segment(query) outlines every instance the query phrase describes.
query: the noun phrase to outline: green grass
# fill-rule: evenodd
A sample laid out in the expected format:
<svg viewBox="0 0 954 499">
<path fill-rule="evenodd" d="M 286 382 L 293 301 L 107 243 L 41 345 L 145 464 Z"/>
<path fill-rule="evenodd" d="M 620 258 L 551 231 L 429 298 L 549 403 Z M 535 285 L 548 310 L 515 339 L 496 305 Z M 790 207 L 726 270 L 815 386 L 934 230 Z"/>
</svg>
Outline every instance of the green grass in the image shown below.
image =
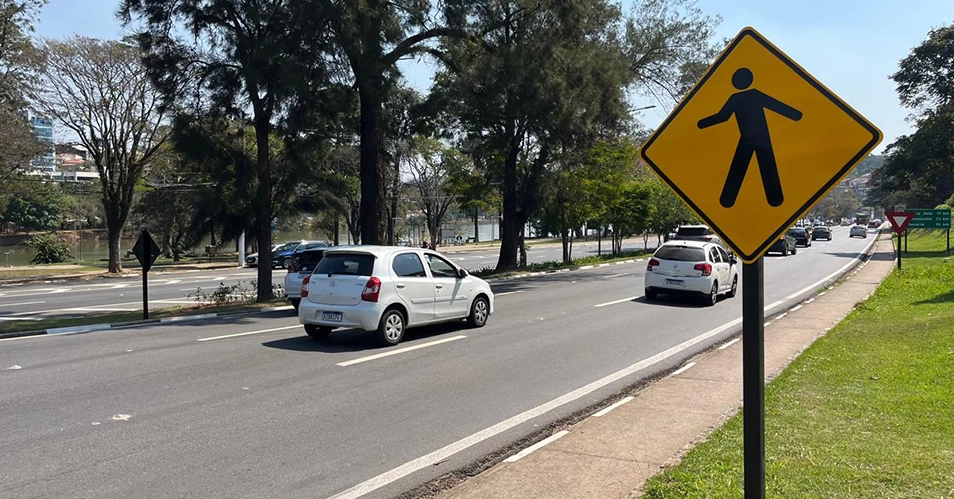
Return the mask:
<svg viewBox="0 0 954 499">
<path fill-rule="evenodd" d="M 58 318 L 47 319 L 36 321 L 13 321 L 0 323 L 0 333 L 7 333 L 65 327 L 109 323 L 111 324 L 142 320 L 143 316 L 142 311 L 134 311 L 132 312 L 106 312 L 98 314 L 87 314 L 82 317 Z M 149 315 L 150 319 L 197 314 L 254 311 L 277 306 L 288 305 L 287 301 L 283 299 L 275 299 L 267 302 L 247 304 L 184 306 L 161 309 L 150 309 Z"/>
<path fill-rule="evenodd" d="M 903 270 L 889 276 L 874 295 L 798 358 L 766 388 L 766 497 L 787 498 L 954 498 L 954 259 L 943 254 L 946 246 L 943 234 L 914 231 L 909 237 L 909 252 L 903 256 Z M 682 463 L 648 481 L 645 498 L 741 498 L 743 493 L 742 421 L 739 413 L 688 454 Z"/>
</svg>

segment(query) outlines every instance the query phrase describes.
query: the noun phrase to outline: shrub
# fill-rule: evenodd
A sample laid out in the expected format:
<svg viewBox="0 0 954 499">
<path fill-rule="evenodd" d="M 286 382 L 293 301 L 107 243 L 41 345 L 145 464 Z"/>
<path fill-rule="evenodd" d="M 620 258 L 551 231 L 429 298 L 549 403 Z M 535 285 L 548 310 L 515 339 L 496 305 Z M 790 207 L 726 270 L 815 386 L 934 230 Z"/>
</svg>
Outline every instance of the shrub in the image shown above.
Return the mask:
<svg viewBox="0 0 954 499">
<path fill-rule="evenodd" d="M 68 244 L 58 237 L 48 234 L 34 235 L 22 243 L 34 249 L 36 253 L 30 262 L 34 264 L 43 264 L 60 263 L 68 261 L 73 258 Z"/>
</svg>

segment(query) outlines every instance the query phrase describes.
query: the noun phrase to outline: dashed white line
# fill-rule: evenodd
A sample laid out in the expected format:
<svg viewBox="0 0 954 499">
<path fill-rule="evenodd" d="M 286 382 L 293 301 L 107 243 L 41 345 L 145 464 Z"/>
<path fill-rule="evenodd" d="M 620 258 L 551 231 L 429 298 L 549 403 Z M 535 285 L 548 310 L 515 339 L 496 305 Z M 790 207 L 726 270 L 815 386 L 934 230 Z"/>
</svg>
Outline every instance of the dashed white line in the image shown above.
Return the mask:
<svg viewBox="0 0 954 499">
<path fill-rule="evenodd" d="M 629 275 L 629 272 L 625 272 L 623 273 L 615 274 L 607 276 L 604 276 L 603 279 L 609 279 L 622 276 Z"/>
<path fill-rule="evenodd" d="M 301 328 L 301 325 L 295 325 L 291 326 L 281 327 L 255 331 L 212 337 L 196 339 L 198 341 L 202 342 L 209 341 L 230 338 L 252 335 L 285 330 Z"/>
<path fill-rule="evenodd" d="M 411 346 L 378 354 L 372 355 L 335 364 L 341 367 L 345 367 L 356 364 L 366 362 L 407 352 L 441 344 L 466 338 L 466 335 L 460 335 L 443 339 Z"/>
<path fill-rule="evenodd" d="M 719 347 L 718 348 L 719 350 L 723 350 L 736 343 L 736 342 L 740 341 L 741 338 L 735 338 L 725 343 Z"/>
<path fill-rule="evenodd" d="M 604 416 L 616 408 L 634 400 L 634 397 L 628 396 L 607 407 L 592 415 L 592 417 L 600 417 Z"/>
<path fill-rule="evenodd" d="M 636 296 L 626 298 L 622 299 L 604 303 L 594 305 L 595 308 L 601 308 L 603 307 L 621 303 L 633 301 L 639 297 Z"/>
<path fill-rule="evenodd" d="M 512 294 L 519 293 L 523 292 L 523 290 L 517 290 L 515 291 L 504 292 L 498 293 L 494 293 L 494 296 L 497 297 L 504 296 Z"/>
<path fill-rule="evenodd" d="M 672 377 L 678 375 L 688 370 L 697 364 L 695 362 L 691 362 L 675 371 L 668 376 Z"/>
<path fill-rule="evenodd" d="M 802 305 L 798 305 L 789 310 L 791 311 L 789 312 L 793 312 L 798 310 L 802 308 L 804 306 Z"/>
<path fill-rule="evenodd" d="M 507 463 L 512 463 L 516 462 L 537 450 L 561 438 L 570 432 L 563 430 L 535 444 L 504 460 Z"/>
</svg>

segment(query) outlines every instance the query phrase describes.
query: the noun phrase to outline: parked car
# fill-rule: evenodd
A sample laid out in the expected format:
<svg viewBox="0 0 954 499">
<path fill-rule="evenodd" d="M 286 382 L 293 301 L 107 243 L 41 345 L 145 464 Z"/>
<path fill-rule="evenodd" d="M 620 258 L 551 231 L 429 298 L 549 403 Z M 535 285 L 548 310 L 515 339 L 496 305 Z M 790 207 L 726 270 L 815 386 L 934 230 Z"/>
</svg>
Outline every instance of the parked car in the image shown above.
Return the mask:
<svg viewBox="0 0 954 499">
<path fill-rule="evenodd" d="M 795 238 L 787 232 L 781 235 L 766 252 L 766 254 L 771 253 L 780 253 L 784 256 L 788 256 L 788 254 L 796 255 L 797 250 Z"/>
<path fill-rule="evenodd" d="M 711 228 L 705 225 L 681 225 L 677 229 L 670 240 L 689 241 L 712 242 L 724 247 L 725 246 L 720 237 L 711 230 Z"/>
<path fill-rule="evenodd" d="M 794 227 L 788 230 L 788 234 L 792 236 L 795 239 L 796 245 L 801 245 L 807 247 L 811 246 L 811 242 L 812 240 L 809 231 L 804 228 L 800 227 Z"/>
<path fill-rule="evenodd" d="M 246 266 L 251 267 L 257 267 L 258 263 L 258 257 L 259 253 L 255 252 L 247 255 L 245 260 Z M 284 246 L 284 244 L 275 244 L 277 245 L 273 245 L 270 251 L 273 253 Z M 285 243 L 286 244 L 290 243 Z"/>
<path fill-rule="evenodd" d="M 283 243 L 272 247 L 271 254 L 271 262 L 272 268 L 286 268 L 291 262 L 291 256 L 297 250 L 309 249 L 319 247 L 327 247 L 332 246 L 326 241 L 318 241 L 300 240 Z M 246 257 L 246 265 L 252 267 L 258 266 L 258 253 L 252 253 Z"/>
<path fill-rule="evenodd" d="M 660 246 L 649 261 L 644 281 L 646 300 L 655 300 L 661 293 L 698 295 L 704 297 L 706 305 L 711 306 L 716 304 L 719 295 L 724 294 L 730 298 L 736 296 L 738 284 L 738 267 L 736 258 L 729 255 L 721 245 L 710 242 L 688 241 L 669 241 Z"/>
<path fill-rule="evenodd" d="M 284 285 L 286 297 L 296 310 L 298 309 L 301 299 L 301 295 L 302 281 L 313 272 L 327 248 L 319 247 L 303 250 L 305 251 L 295 251 L 292 255 L 292 263 L 286 267 L 287 271 L 285 278 Z"/>
<path fill-rule="evenodd" d="M 383 345 L 394 345 L 400 342 L 407 328 L 428 324 L 465 320 L 473 327 L 483 327 L 494 310 L 494 296 L 488 283 L 458 267 L 435 251 L 417 248 L 369 246 L 327 249 L 314 271 L 302 283 L 299 319 L 308 335 L 317 340 L 325 339 L 335 328 L 354 328 L 377 332 L 379 340 Z"/>
<path fill-rule="evenodd" d="M 863 225 L 855 225 L 850 228 L 849 237 L 858 237 L 867 238 L 867 228 Z"/>
<path fill-rule="evenodd" d="M 829 227 L 821 225 L 823 226 L 817 226 L 812 229 L 811 236 L 812 240 L 825 239 L 823 240 L 830 241 L 832 238 L 832 232 Z"/>
</svg>

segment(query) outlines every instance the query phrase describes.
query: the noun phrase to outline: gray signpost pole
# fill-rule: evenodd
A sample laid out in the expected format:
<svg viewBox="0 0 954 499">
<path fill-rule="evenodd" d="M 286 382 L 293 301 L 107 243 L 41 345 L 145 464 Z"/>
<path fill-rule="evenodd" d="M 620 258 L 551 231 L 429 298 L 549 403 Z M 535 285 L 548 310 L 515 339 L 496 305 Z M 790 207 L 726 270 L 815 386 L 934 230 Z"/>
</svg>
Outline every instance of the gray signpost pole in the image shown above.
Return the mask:
<svg viewBox="0 0 954 499">
<path fill-rule="evenodd" d="M 765 493 L 764 368 L 764 277 L 763 257 L 753 263 L 743 265 L 742 287 L 743 347 L 743 381 L 744 469 L 744 499 L 765 499 Z"/>
<path fill-rule="evenodd" d="M 148 234 L 144 229 L 140 236 L 144 242 L 143 247 L 144 261 L 142 264 L 142 278 L 143 300 L 143 319 L 146 320 L 149 318 L 148 305 L 148 278 L 147 278 L 149 266 L 149 262 L 151 262 L 151 249 L 150 245 L 145 243 Z"/>
</svg>

